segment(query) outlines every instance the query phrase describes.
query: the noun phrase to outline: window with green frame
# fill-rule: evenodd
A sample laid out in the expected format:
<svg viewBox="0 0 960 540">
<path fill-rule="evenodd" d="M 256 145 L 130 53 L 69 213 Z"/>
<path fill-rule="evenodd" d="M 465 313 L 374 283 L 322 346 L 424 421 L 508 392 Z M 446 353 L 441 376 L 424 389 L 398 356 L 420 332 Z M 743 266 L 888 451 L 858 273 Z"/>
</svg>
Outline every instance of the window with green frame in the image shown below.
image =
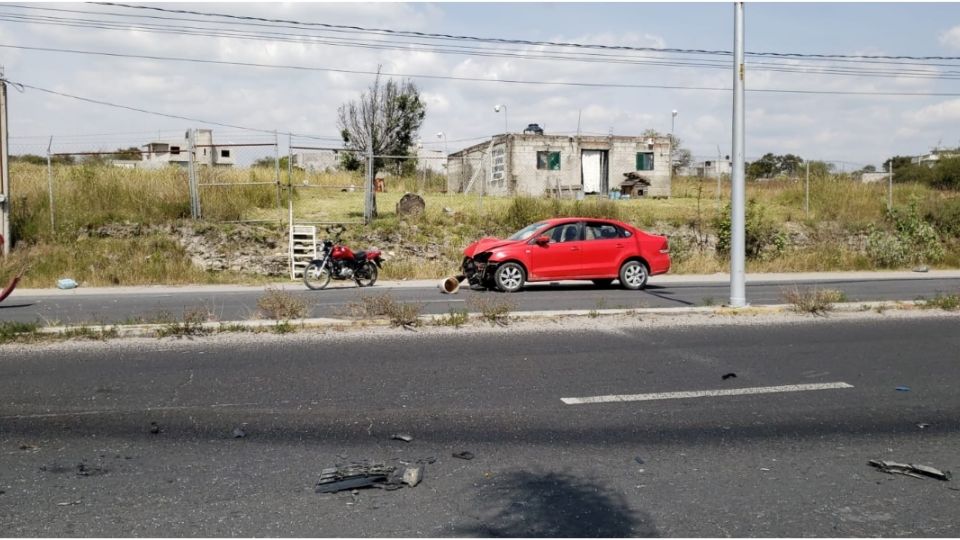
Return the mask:
<svg viewBox="0 0 960 540">
<path fill-rule="evenodd" d="M 654 170 L 654 152 L 638 152 L 636 155 L 636 170 L 641 171 L 641 170 L 645 171 Z"/>
<path fill-rule="evenodd" d="M 537 170 L 560 170 L 560 151 L 537 151 Z"/>
</svg>

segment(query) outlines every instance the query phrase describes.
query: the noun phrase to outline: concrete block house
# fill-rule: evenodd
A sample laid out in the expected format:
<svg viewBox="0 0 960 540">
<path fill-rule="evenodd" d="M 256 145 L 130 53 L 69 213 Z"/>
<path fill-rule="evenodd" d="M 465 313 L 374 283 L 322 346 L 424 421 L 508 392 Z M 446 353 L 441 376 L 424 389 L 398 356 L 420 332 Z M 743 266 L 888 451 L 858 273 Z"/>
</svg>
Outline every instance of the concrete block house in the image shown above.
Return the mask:
<svg viewBox="0 0 960 540">
<path fill-rule="evenodd" d="M 612 189 L 618 189 L 626 173 L 635 173 L 651 182 L 646 197 L 669 197 L 671 193 L 670 178 L 670 159 L 671 145 L 668 137 L 619 136 L 575 136 L 546 134 L 533 123 L 521 134 L 507 133 L 449 155 L 447 161 L 449 192 L 476 192 L 481 189 L 487 195 L 516 195 L 578 197 L 592 194 L 606 196 Z"/>
</svg>

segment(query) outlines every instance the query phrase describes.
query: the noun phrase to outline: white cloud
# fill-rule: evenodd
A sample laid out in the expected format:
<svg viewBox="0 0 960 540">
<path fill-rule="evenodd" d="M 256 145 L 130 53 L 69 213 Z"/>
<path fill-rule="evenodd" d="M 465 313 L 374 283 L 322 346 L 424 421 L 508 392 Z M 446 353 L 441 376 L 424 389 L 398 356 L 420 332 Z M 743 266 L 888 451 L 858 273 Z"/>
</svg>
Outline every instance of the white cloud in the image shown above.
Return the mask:
<svg viewBox="0 0 960 540">
<path fill-rule="evenodd" d="M 939 39 L 940 44 L 954 50 L 960 50 L 960 26 L 956 26 L 941 33 Z"/>
</svg>

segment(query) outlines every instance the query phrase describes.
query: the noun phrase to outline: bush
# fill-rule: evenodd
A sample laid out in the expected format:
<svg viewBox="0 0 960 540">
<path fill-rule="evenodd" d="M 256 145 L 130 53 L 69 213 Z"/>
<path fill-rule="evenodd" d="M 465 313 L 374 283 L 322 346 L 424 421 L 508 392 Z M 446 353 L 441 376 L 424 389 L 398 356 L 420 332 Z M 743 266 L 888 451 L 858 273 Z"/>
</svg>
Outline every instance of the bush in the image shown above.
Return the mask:
<svg viewBox="0 0 960 540">
<path fill-rule="evenodd" d="M 893 232 L 873 229 L 868 238 L 867 253 L 876 264 L 887 267 L 940 261 L 944 257 L 945 251 L 934 227 L 920 216 L 916 199 L 904 208 L 894 208 L 888 211 L 887 220 L 893 224 Z"/>
<path fill-rule="evenodd" d="M 800 313 L 823 314 L 833 309 L 833 304 L 837 302 L 841 302 L 845 300 L 845 296 L 842 291 L 830 289 L 819 289 L 815 287 L 803 289 L 795 288 L 783 292 L 783 297 L 785 301 L 792 305 L 793 310 Z"/>
<path fill-rule="evenodd" d="M 751 198 L 747 204 L 745 211 L 745 254 L 747 259 L 762 259 L 776 257 L 786 248 L 786 236 L 766 213 L 766 209 Z M 725 256 L 729 256 L 731 247 L 732 237 L 731 207 L 728 203 L 726 211 L 715 218 L 713 223 L 718 239 L 716 248 L 718 253 Z"/>
<path fill-rule="evenodd" d="M 270 319 L 281 320 L 285 320 L 304 318 L 307 314 L 308 309 L 305 301 L 287 292 L 280 290 L 268 288 L 257 303 L 260 315 Z"/>
<path fill-rule="evenodd" d="M 960 197 L 953 197 L 939 200 L 934 204 L 929 205 L 925 213 L 925 219 L 934 226 L 939 233 L 947 237 L 960 238 Z"/>
</svg>

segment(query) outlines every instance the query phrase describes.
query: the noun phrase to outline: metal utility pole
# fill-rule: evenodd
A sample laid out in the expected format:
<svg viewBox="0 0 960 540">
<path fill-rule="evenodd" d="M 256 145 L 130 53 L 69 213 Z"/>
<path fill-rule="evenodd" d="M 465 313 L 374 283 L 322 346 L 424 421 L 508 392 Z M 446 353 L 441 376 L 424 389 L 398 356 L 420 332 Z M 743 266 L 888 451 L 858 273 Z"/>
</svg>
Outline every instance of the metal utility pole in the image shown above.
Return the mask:
<svg viewBox="0 0 960 540">
<path fill-rule="evenodd" d="M 809 189 L 810 171 L 809 160 L 806 163 L 806 169 L 805 192 L 805 213 L 808 218 L 809 216 Z"/>
<path fill-rule="evenodd" d="M 744 2 L 735 2 L 734 35 L 734 66 L 733 117 L 733 159 L 731 185 L 732 189 L 731 200 L 731 247 L 730 306 L 736 308 L 746 306 L 745 283 L 745 196 L 744 151 L 745 144 L 744 127 L 744 82 L 745 74 L 744 51 Z"/>
<path fill-rule="evenodd" d="M 51 153 L 53 136 L 51 136 L 49 140 L 47 151 L 47 165 L 48 187 L 50 214 L 51 230 L 51 234 L 56 234 L 55 223 L 55 216 L 54 201 L 55 203 L 53 180 Z"/>
<path fill-rule="evenodd" d="M 282 227 L 284 214 L 282 204 L 282 196 L 281 191 L 282 191 L 280 175 L 280 165 L 279 146 L 278 131 L 274 130 L 274 137 L 275 161 L 275 173 L 276 195 L 278 210 L 278 224 Z"/>
<path fill-rule="evenodd" d="M 375 195 L 374 191 L 375 187 L 374 178 L 374 158 L 372 144 L 367 149 L 367 158 L 365 190 L 364 223 L 368 224 L 373 220 L 375 212 Z"/>
<path fill-rule="evenodd" d="M 716 198 L 716 202 L 717 210 L 719 211 L 721 207 L 721 169 L 719 164 L 722 157 L 722 154 L 719 145 L 717 145 L 718 155 L 716 165 L 717 181 Z"/>
<path fill-rule="evenodd" d="M 9 156 L 7 120 L 7 89 L 5 77 L 2 66 L 0 66 L 0 236 L 2 236 L 2 252 L 4 259 L 11 252 L 11 238 L 10 213 L 11 201 L 9 181 L 9 170 L 8 166 Z"/>
<path fill-rule="evenodd" d="M 195 162 L 196 158 L 195 130 L 191 127 L 187 132 L 189 154 L 188 169 L 189 185 L 191 204 L 191 215 L 192 219 L 200 219 L 199 192 L 196 175 L 196 166 Z"/>
<path fill-rule="evenodd" d="M 671 186 L 672 184 L 674 163 L 673 159 L 674 153 L 674 145 L 675 137 L 674 133 L 675 129 L 675 119 L 679 112 L 675 109 L 671 111 L 671 127 L 670 140 L 669 163 L 669 169 L 670 175 L 669 175 Z"/>
</svg>

